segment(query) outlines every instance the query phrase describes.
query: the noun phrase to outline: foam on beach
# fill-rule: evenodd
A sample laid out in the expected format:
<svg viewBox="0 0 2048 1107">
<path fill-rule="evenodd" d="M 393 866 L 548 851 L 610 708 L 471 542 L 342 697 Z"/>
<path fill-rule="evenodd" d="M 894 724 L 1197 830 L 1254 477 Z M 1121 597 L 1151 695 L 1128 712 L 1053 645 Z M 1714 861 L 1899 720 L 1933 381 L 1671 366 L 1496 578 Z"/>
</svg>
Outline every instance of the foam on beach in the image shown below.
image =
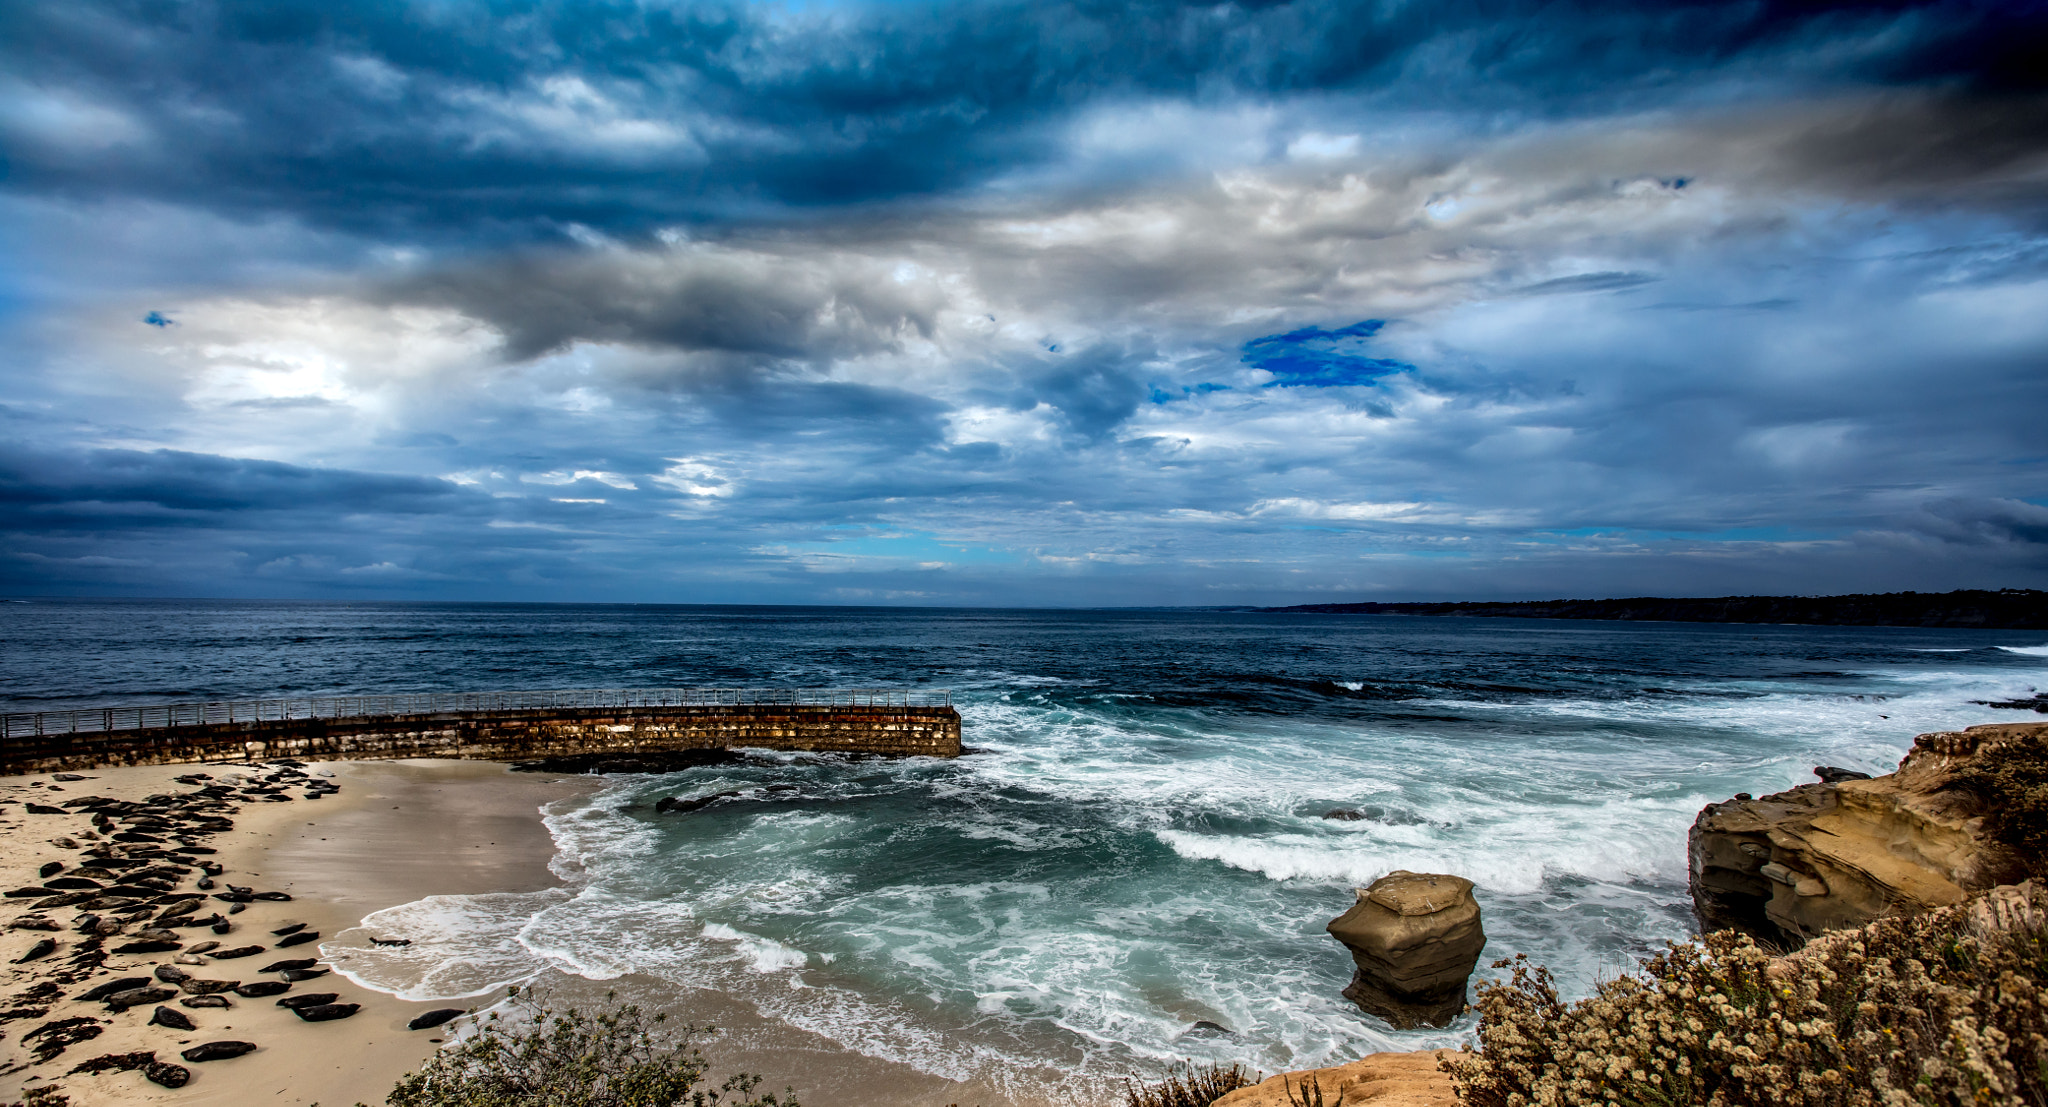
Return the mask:
<svg viewBox="0 0 2048 1107">
<path fill-rule="evenodd" d="M 1372 1022 L 1338 996 L 1350 964 L 1320 930 L 1356 886 L 1396 868 L 1463 873 L 1479 882 L 1493 956 L 1528 951 L 1579 992 L 1690 930 L 1683 831 L 1704 802 L 1807 780 L 1814 763 L 1887 771 L 1916 732 L 1982 721 L 1967 699 L 2015 693 L 2031 674 L 1974 668 L 1952 657 L 1906 671 L 1876 663 L 1799 682 L 1713 679 L 1613 696 L 1429 696 L 1413 706 L 1458 724 L 1368 727 L 1316 718 L 1164 711 L 1128 695 L 1088 700 L 1048 678 L 964 696 L 971 742 L 987 752 L 954 762 L 849 762 L 784 755 L 660 777 L 614 777 L 603 792 L 547 816 L 569 886 L 559 897 L 409 904 L 408 924 L 437 936 L 407 956 L 390 956 L 391 986 L 410 996 L 492 980 L 650 977 L 679 991 L 710 989 L 846 1048 L 933 1074 L 1043 1096 L 1046 1078 L 1106 1080 L 1187 1058 L 1302 1068 L 1368 1049 L 1405 1050 L 1462 1041 L 1470 1018 L 1443 1032 L 1399 1033 Z M 740 793 L 686 817 L 654 814 L 657 797 Z M 1197 1020 L 1229 1026 L 1230 1035 L 1189 1035 Z M 1340 806 L 1359 818 L 1323 819 Z"/>
</svg>

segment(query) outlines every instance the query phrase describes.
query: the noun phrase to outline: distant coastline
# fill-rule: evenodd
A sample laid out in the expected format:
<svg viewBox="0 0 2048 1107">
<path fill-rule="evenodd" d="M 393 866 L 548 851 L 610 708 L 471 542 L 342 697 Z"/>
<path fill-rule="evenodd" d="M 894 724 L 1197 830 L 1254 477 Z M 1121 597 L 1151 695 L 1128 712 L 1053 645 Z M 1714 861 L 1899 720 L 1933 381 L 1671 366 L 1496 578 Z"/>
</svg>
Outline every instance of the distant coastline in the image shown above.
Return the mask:
<svg viewBox="0 0 2048 1107">
<path fill-rule="evenodd" d="M 2048 592 L 2028 589 L 1958 590 L 1946 593 L 1909 592 L 1828 596 L 1737 596 L 1710 598 L 1673 598 L 1653 597 L 1505 602 L 1370 602 L 1313 604 L 1258 609 L 1270 612 L 1314 614 L 1364 614 L 1636 621 L 2008 629 L 2048 629 Z"/>
</svg>

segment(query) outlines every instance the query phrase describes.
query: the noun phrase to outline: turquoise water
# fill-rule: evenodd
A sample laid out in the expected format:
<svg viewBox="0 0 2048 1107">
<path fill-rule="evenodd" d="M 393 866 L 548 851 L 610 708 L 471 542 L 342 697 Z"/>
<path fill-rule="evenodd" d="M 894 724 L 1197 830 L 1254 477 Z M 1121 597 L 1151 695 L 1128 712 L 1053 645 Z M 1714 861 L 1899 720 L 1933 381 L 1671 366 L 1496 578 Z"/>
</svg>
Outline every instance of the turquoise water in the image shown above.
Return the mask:
<svg viewBox="0 0 2048 1107">
<path fill-rule="evenodd" d="M 768 1016 L 938 1075 L 1015 1085 L 1037 1066 L 1108 1078 L 1186 1057 L 1249 1062 L 1270 1072 L 1373 1050 L 1458 1042 L 1470 1029 L 1396 1033 L 1339 997 L 1351 966 L 1322 928 L 1359 886 L 1394 868 L 1458 873 L 1476 880 L 1492 957 L 1529 952 L 1578 993 L 1692 929 L 1685 883 L 1684 831 L 1704 802 L 1802 783 L 1817 763 L 1888 772 L 1918 732 L 2026 717 L 1972 703 L 2028 695 L 2048 669 L 2048 633 L 1172 613 L 955 612 L 344 605 L 102 606 L 5 615 L 47 636 L 61 614 L 99 625 L 36 655 L 6 654 L 13 704 L 294 692 L 704 684 L 902 684 L 953 688 L 974 753 L 953 761 L 855 762 L 780 754 L 660 776 L 614 776 L 600 793 L 549 812 L 562 892 L 430 899 L 373 916 L 372 928 L 415 938 L 408 949 L 351 954 L 349 976 L 418 999 L 475 995 L 512 979 L 637 975 L 736 995 Z M 742 795 L 687 815 L 656 814 L 656 799 L 742 790 Z M 1198 1020 L 1221 1023 L 1231 1034 L 1190 1034 Z M 1322 819 L 1334 807 L 1365 813 L 1357 822 Z"/>
</svg>

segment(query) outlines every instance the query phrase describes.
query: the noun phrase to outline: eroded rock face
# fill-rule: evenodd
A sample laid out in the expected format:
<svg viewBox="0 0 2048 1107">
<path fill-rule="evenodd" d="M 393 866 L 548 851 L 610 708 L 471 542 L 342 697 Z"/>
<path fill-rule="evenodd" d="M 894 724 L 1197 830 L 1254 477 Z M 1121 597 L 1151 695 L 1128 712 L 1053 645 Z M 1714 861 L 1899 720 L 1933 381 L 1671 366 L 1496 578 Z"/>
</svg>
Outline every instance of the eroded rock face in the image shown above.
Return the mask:
<svg viewBox="0 0 2048 1107">
<path fill-rule="evenodd" d="M 1354 1107 L 1371 1102 L 1379 1107 L 1454 1107 L 1458 1102 L 1450 1076 L 1438 1070 L 1440 1058 L 1455 1051 L 1436 1050 L 1407 1053 L 1377 1053 L 1353 1062 L 1328 1068 L 1284 1073 L 1216 1099 L 1211 1107 L 1290 1107 L 1290 1090 L 1295 1104 L 1302 1103 L 1304 1085 L 1308 1085 L 1310 1100 L 1319 1090 L 1324 1107 Z"/>
<path fill-rule="evenodd" d="M 1871 779 L 1813 783 L 1754 800 L 1745 796 L 1705 807 L 1689 833 L 1690 886 L 1702 930 L 1736 928 L 1791 949 L 1826 930 L 1859 927 L 1885 915 L 1911 914 L 1959 902 L 1970 894 L 2024 878 L 2023 857 L 1986 833 L 1981 803 L 1973 794 L 1950 787 L 1955 769 L 2008 743 L 2048 732 L 2048 724 L 1992 724 L 1919 736 L 1896 773 Z"/>
<path fill-rule="evenodd" d="M 1343 994 L 1368 1012 L 1383 1017 L 1399 1029 L 1446 1025 L 1463 1011 L 1467 1001 L 1466 984 L 1485 942 L 1478 905 L 1471 894 L 1472 882 L 1461 877 L 1396 870 L 1359 892 L 1356 904 L 1328 925 L 1329 932 L 1350 950 L 1357 970 Z"/>
</svg>

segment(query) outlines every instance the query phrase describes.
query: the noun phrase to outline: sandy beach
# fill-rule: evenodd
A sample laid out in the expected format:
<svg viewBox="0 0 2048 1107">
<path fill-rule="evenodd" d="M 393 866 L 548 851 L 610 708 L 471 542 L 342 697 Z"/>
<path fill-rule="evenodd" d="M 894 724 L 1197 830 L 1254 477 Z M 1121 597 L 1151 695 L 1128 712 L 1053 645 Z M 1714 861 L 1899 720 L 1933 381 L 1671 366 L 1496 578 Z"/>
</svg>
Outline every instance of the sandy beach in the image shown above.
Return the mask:
<svg viewBox="0 0 2048 1107">
<path fill-rule="evenodd" d="M 205 814 L 234 822 L 182 856 L 220 866 L 213 890 L 195 886 L 205 872 L 194 864 L 161 899 L 207 895 L 198 917 L 229 906 L 210 897 L 231 886 L 289 895 L 290 901 L 255 900 L 227 918 L 231 930 L 179 929 L 184 951 L 113 953 L 151 924 L 144 918 L 93 945 L 74 928 L 89 902 L 37 909 L 39 898 L 13 898 L 0 918 L 47 920 L 59 929 L 5 931 L 6 996 L 0 1012 L 0 1103 L 50 1088 L 73 1104 L 286 1105 L 381 1103 L 401 1075 L 418 1067 L 455 1027 L 411 1032 L 406 1023 L 425 1011 L 449 1007 L 484 1009 L 502 995 L 414 1003 L 356 985 L 337 972 L 293 984 L 287 995 L 330 992 L 361 1009 L 346 1019 L 310 1024 L 273 999 L 224 994 L 231 1008 L 186 1008 L 182 992 L 119 1012 L 78 997 L 111 980 L 152 977 L 159 965 L 174 965 L 202 980 L 280 980 L 257 970 L 281 960 L 319 956 L 324 941 L 339 964 L 374 935 L 347 933 L 373 912 L 431 896 L 543 890 L 562 883 L 548 868 L 555 847 L 540 816 L 543 805 L 596 789 L 597 778 L 520 773 L 486 761 L 306 762 L 302 782 L 330 782 L 340 790 L 308 801 L 304 783 L 283 788 L 292 801 L 238 799 Z M 609 982 L 557 976 L 547 982 L 557 1006 L 595 1004 L 609 991 L 680 1021 L 716 1025 L 721 1033 L 699 1042 L 714 1063 L 714 1080 L 736 1070 L 761 1073 L 770 1087 L 794 1086 L 808 1101 L 867 1107 L 900 1104 L 1044 1104 L 979 1082 L 961 1083 L 874 1058 L 761 1015 L 742 999 L 630 974 Z M 273 765 L 178 765 L 90 770 L 62 782 L 49 774 L 0 778 L 0 881 L 13 890 L 40 886 L 44 865 L 61 864 L 47 880 L 60 880 L 96 860 L 87 851 L 115 844 L 82 807 L 59 814 L 30 812 L 93 796 L 132 803 L 276 771 Z M 153 1083 L 142 1068 L 75 1071 L 90 1061 L 140 1052 L 190 1071 L 189 1084 L 174 1089 Z M 192 1064 L 179 1056 L 192 1045 L 222 1040 L 254 1043 L 256 1050 L 234 1058 Z M 229 949 L 260 944 L 262 952 L 227 960 L 189 954 L 203 938 Z M 83 1025 L 92 1036 L 50 1052 L 50 1024 Z M 150 1023 L 159 1004 L 184 1013 L 197 1027 L 189 1032 Z M 300 924 L 323 938 L 284 948 L 273 931 Z M 57 941 L 56 951 L 25 963 L 13 963 L 45 938 Z M 176 844 L 128 845 L 148 852 Z M 211 780 L 180 783 L 196 773 Z"/>
<path fill-rule="evenodd" d="M 356 986 L 336 972 L 293 984 L 289 994 L 336 992 L 337 1002 L 362 1005 L 351 1018 L 307 1023 L 269 997 L 224 996 L 233 1007 L 188 1009 L 169 997 L 162 1004 L 191 1018 L 195 1031 L 150 1024 L 156 1001 L 118 1012 L 77 997 L 108 980 L 149 976 L 184 952 L 117 953 L 148 921 L 129 924 L 94 950 L 73 927 L 82 905 L 35 909 L 36 899 L 15 898 L 4 915 L 11 925 L 35 915 L 60 925 L 56 931 L 9 929 L 1 947 L 11 963 L 46 938 L 58 942 L 56 951 L 24 964 L 10 963 L 0 1049 L 0 1101 L 12 1102 L 39 1088 L 55 1087 L 74 1104 L 326 1104 L 380 1103 L 398 1078 L 428 1057 L 445 1031 L 408 1031 L 405 1024 L 425 1010 L 490 1002 L 411 1003 Z M 286 787 L 292 801 L 233 802 L 208 814 L 231 819 L 234 826 L 203 839 L 211 854 L 182 854 L 222 866 L 215 891 L 233 886 L 288 894 L 290 901 L 255 900 L 227 918 L 232 929 L 221 936 L 204 927 L 176 930 L 187 951 L 210 939 L 225 948 L 264 946 L 256 955 L 176 966 L 203 980 L 280 980 L 258 970 L 279 960 L 319 956 L 319 940 L 284 947 L 272 932 L 298 923 L 330 940 L 374 911 L 434 894 L 537 890 L 560 883 L 546 868 L 553 847 L 539 816 L 540 805 L 595 786 L 591 780 L 511 773 L 504 765 L 472 762 L 308 763 L 305 780 L 336 784 L 341 791 L 308 801 L 304 787 Z M 55 880 L 93 860 L 84 851 L 111 844 L 81 808 L 63 814 L 29 813 L 29 803 L 46 807 L 94 796 L 130 802 L 195 791 L 176 777 L 202 772 L 218 781 L 271 767 L 181 765 L 93 770 L 61 783 L 48 775 L 0 778 L 0 877 L 8 888 L 36 887 L 45 864 L 62 864 Z M 150 1081 L 142 1070 L 72 1071 L 91 1059 L 138 1051 L 190 1070 L 190 1083 L 174 1090 Z M 254 1042 L 255 1051 L 230 1059 L 190 1064 L 178 1055 L 195 1044 L 221 1040 Z M 52 1054 L 39 1027 L 82 1018 L 89 1037 Z M 169 895 L 192 895 L 203 872 L 193 865 Z M 229 907 L 208 897 L 198 915 Z"/>
</svg>

